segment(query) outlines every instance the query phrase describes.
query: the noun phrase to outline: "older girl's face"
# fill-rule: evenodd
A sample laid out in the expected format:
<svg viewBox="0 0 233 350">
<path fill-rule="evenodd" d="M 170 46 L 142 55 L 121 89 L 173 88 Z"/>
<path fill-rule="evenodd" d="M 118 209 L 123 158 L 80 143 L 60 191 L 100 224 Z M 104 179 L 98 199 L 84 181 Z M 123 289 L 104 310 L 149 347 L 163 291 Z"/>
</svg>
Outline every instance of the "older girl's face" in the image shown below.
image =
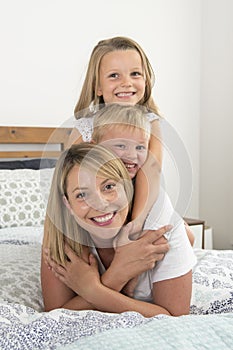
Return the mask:
<svg viewBox="0 0 233 350">
<path fill-rule="evenodd" d="M 142 99 L 145 93 L 145 88 L 146 84 L 144 71 L 142 65 L 141 57 L 137 51 L 132 49 L 130 50 L 117 50 L 106 54 L 103 57 L 100 64 L 99 75 L 99 84 L 97 94 L 99 96 L 103 96 L 104 103 L 128 103 L 135 105 Z"/>
<path fill-rule="evenodd" d="M 116 236 L 122 226 L 125 222 L 128 212 L 128 204 L 126 194 L 123 185 L 115 180 L 110 179 L 97 176 L 95 173 L 83 167 L 76 165 L 71 170 L 67 178 L 67 196 L 71 213 L 79 224 L 81 226 L 89 232 L 95 242 L 95 239 L 110 240 Z"/>
</svg>

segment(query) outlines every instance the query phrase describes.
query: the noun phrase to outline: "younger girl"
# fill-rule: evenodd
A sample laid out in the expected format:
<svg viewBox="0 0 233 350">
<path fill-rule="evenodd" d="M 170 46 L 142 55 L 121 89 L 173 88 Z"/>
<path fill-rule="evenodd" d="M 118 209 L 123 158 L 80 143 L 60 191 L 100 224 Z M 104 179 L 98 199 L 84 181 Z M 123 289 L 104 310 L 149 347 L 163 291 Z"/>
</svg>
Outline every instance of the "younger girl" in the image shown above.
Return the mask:
<svg viewBox="0 0 233 350">
<path fill-rule="evenodd" d="M 96 113 L 93 124 L 93 131 L 92 138 L 94 142 L 99 143 L 109 148 L 120 158 L 121 158 L 127 169 L 132 180 L 135 179 L 138 172 L 142 167 L 148 157 L 149 149 L 149 143 L 151 135 L 151 124 L 146 117 L 146 110 L 143 106 L 135 105 L 109 104 Z M 184 221 L 185 228 L 191 245 L 194 245 L 194 236 L 188 225 Z M 154 180 L 148 175 L 147 180 L 152 189 L 154 185 Z M 159 216 L 154 213 L 153 223 L 157 221 Z M 143 215 L 152 217 L 151 210 Z M 157 200 L 149 204 L 152 210 Z M 166 214 L 167 220 L 166 224 L 170 223 L 168 213 Z M 153 224 L 153 230 L 159 226 Z M 161 202 L 161 210 L 163 206 Z M 150 229 L 147 225 L 146 229 Z"/>
</svg>

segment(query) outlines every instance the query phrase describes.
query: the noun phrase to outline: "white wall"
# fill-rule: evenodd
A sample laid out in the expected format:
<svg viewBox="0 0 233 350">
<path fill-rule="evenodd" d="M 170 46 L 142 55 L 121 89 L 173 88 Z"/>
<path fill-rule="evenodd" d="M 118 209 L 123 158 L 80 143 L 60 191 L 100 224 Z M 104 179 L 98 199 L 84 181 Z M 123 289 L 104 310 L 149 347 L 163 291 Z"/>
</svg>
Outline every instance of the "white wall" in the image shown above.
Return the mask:
<svg viewBox="0 0 233 350">
<path fill-rule="evenodd" d="M 232 249 L 233 245 L 233 160 L 232 156 L 233 146 L 233 36 L 233 23 L 232 19 L 233 9 L 233 2 L 230 0 L 204 0 L 203 6 L 202 60 L 201 101 L 201 131 L 200 175 L 201 179 L 200 184 L 200 214 L 214 230 L 214 247 L 220 249 Z"/>
<path fill-rule="evenodd" d="M 1 97 L 0 110 L 0 125 L 60 125 L 71 116 L 81 87 L 89 56 L 94 45 L 101 39 L 117 35 L 129 36 L 139 42 L 147 54 L 154 68 L 157 78 L 153 93 L 156 101 L 165 117 L 172 126 L 184 144 L 189 156 L 193 171 L 193 175 L 189 180 L 193 186 L 193 192 L 186 216 L 199 217 L 199 168 L 200 58 L 201 0 L 137 0 L 133 2 L 121 1 L 91 0 L 80 2 L 76 0 L 10 0 L 6 1 L 2 0 L 0 16 L 1 53 L 0 92 Z M 176 165 L 165 153 L 164 165 L 166 184 L 172 198 L 175 202 L 182 185 L 179 181 Z"/>
</svg>

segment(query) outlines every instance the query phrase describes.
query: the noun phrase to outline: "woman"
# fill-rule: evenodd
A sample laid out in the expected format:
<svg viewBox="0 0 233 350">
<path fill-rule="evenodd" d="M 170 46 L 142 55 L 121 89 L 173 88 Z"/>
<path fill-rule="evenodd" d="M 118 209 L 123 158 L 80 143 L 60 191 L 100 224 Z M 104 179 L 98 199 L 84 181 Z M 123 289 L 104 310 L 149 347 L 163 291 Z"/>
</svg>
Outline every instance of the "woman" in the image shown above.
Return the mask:
<svg viewBox="0 0 233 350">
<path fill-rule="evenodd" d="M 189 308 L 191 295 L 192 275 L 190 267 L 187 273 L 177 277 L 153 283 L 151 279 L 154 275 L 156 262 L 163 259 L 164 255 L 168 250 L 168 246 L 162 237 L 172 227 L 166 226 L 156 231 L 148 231 L 144 236 L 121 247 L 113 248 L 113 243 L 121 228 L 127 221 L 133 190 L 131 181 L 124 164 L 109 151 L 102 146 L 84 143 L 73 146 L 61 156 L 57 163 L 48 204 L 43 246 L 49 249 L 52 259 L 48 258 L 49 268 L 43 257 L 41 267 L 42 289 L 46 311 L 61 307 L 78 310 L 87 309 L 95 309 L 101 311 L 111 312 L 138 311 L 147 318 L 158 314 L 177 315 L 189 313 Z M 141 278 L 135 289 L 135 295 L 140 295 L 142 285 L 144 290 L 145 282 L 150 289 L 152 299 L 131 298 L 121 292 L 130 280 L 141 273 Z"/>
</svg>

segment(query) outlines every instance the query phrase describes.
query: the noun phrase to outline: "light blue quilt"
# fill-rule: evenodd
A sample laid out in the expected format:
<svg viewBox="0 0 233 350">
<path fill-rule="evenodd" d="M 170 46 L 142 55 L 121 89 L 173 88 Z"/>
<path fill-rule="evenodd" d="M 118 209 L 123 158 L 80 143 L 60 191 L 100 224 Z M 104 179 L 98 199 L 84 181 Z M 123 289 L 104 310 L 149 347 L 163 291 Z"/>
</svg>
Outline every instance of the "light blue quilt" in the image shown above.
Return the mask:
<svg viewBox="0 0 233 350">
<path fill-rule="evenodd" d="M 174 317 L 152 318 L 147 322 L 132 328 L 121 328 L 109 330 L 91 337 L 79 340 L 71 345 L 62 348 L 66 350 L 87 349 L 103 350 L 130 349 L 150 350 L 157 349 L 166 350 L 183 349 L 185 350 L 200 349 L 218 350 L 233 349 L 233 314 L 206 315 Z"/>
</svg>

